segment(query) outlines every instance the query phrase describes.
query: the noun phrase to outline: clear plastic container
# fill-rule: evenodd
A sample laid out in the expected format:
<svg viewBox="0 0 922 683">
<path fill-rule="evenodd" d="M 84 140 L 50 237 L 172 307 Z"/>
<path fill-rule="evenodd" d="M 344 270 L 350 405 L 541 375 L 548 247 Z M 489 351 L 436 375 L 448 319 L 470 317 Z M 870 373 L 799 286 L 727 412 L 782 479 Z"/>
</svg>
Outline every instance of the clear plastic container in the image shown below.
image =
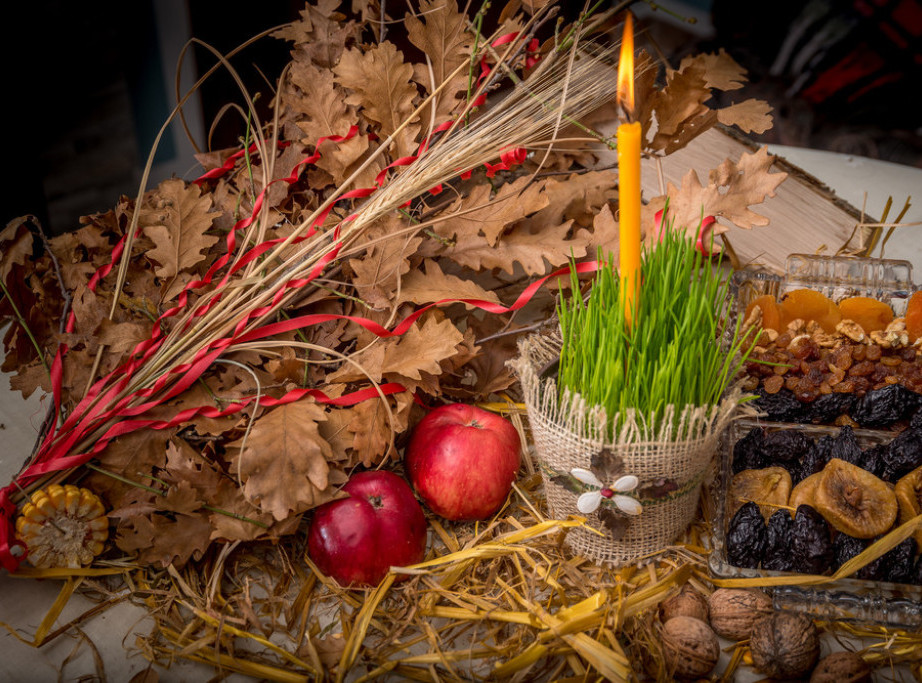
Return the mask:
<svg viewBox="0 0 922 683">
<path fill-rule="evenodd" d="M 917 629 L 922 627 L 922 586 L 846 578 L 815 586 L 778 586 L 765 589 L 772 594 L 775 608 L 801 611 L 820 619 L 845 621 L 866 624 L 877 624 L 896 628 Z M 797 429 L 815 441 L 825 435 L 836 436 L 839 432 L 839 427 L 766 422 L 747 418 L 735 422 L 725 435 L 718 476 L 714 484 L 716 508 L 712 532 L 714 547 L 709 556 L 709 572 L 716 578 L 759 578 L 791 575 L 784 572 L 742 568 L 729 564 L 726 554 L 726 533 L 729 520 L 726 509 L 726 494 L 733 475 L 732 468 L 733 446 L 754 427 L 762 427 L 767 431 Z M 856 437 L 863 448 L 889 442 L 894 434 L 875 430 L 855 430 Z"/>
<path fill-rule="evenodd" d="M 854 296 L 865 296 L 884 301 L 891 305 L 896 316 L 904 315 L 909 297 L 917 288 L 913 282 L 912 263 L 905 260 L 792 254 L 787 257 L 784 276 L 763 271 L 745 270 L 735 271 L 730 280 L 730 292 L 733 296 L 737 312 L 744 311 L 750 302 L 759 296 L 769 294 L 779 298 L 792 290 L 805 288 L 819 291 L 835 302 Z"/>
</svg>

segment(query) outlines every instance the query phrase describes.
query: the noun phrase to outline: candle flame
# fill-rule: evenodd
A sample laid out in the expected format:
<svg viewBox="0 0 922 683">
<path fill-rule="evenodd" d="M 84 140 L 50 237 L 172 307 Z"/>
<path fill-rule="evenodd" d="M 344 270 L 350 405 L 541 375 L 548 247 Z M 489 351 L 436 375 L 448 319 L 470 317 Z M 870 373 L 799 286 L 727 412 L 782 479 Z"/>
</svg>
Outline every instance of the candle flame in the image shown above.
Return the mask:
<svg viewBox="0 0 922 683">
<path fill-rule="evenodd" d="M 632 116 L 634 108 L 634 44 L 632 15 L 628 12 L 625 17 L 625 21 L 621 46 L 617 80 L 617 103 L 625 112 L 628 118 Z"/>
</svg>

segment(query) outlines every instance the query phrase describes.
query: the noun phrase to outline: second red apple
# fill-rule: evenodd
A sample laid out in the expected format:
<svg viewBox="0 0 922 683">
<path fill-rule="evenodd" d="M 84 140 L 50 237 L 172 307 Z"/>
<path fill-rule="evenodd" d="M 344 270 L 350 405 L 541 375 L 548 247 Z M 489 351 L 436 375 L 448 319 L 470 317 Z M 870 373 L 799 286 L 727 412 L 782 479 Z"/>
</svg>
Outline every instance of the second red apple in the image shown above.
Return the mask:
<svg viewBox="0 0 922 683">
<path fill-rule="evenodd" d="M 407 474 L 418 495 L 433 512 L 448 520 L 486 520 L 499 509 L 509 494 L 520 465 L 520 439 L 517 431 L 510 421 L 499 415 L 471 405 L 457 403 L 438 407 L 426 415 L 415 428 L 406 451 L 405 461 Z"/>
</svg>

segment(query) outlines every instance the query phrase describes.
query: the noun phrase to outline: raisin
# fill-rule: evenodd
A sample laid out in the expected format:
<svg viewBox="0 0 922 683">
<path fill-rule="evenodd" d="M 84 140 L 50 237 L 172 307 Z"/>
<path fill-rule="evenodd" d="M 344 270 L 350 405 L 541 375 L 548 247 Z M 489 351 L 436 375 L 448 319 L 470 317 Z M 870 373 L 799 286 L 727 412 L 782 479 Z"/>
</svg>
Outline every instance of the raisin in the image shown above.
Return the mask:
<svg viewBox="0 0 922 683">
<path fill-rule="evenodd" d="M 830 393 L 818 397 L 809 407 L 807 411 L 808 419 L 815 424 L 831 423 L 840 415 L 848 412 L 855 400 L 855 397 L 849 394 L 835 393 Z"/>
<path fill-rule="evenodd" d="M 869 360 L 865 360 L 851 366 L 847 374 L 853 377 L 860 377 L 869 375 L 875 370 L 875 364 Z"/>
<path fill-rule="evenodd" d="M 833 568 L 837 569 L 854 557 L 860 554 L 867 547 L 868 543 L 866 540 L 856 538 L 844 533 L 837 534 L 833 543 Z"/>
<path fill-rule="evenodd" d="M 873 429 L 890 426 L 894 423 L 913 414 L 922 403 L 922 396 L 898 384 L 892 384 L 876 390 L 870 391 L 854 403 L 849 413 L 850 417 L 863 427 Z"/>
<path fill-rule="evenodd" d="M 881 479 L 894 483 L 904 475 L 922 465 L 922 428 L 911 426 L 898 435 L 889 443 L 883 456 L 884 464 Z"/>
<path fill-rule="evenodd" d="M 821 574 L 829 569 L 833 558 L 833 548 L 830 528 L 822 515 L 809 505 L 801 504 L 797 509 L 793 522 L 791 537 L 791 554 L 794 571 L 801 573 L 816 574 Z"/>
<path fill-rule="evenodd" d="M 761 427 L 754 427 L 734 445 L 733 453 L 732 470 L 734 474 L 747 469 L 761 469 L 767 465 L 766 460 L 763 454 L 764 432 Z"/>
<path fill-rule="evenodd" d="M 854 465 L 859 465 L 862 455 L 862 450 L 858 442 L 853 430 L 850 426 L 846 425 L 841 427 L 839 432 L 832 445 L 831 458 L 837 458 Z"/>
<path fill-rule="evenodd" d="M 762 569 L 777 571 L 792 571 L 794 566 L 790 551 L 793 525 L 793 520 L 788 511 L 784 510 L 778 510 L 770 517 L 767 528 L 766 547 L 762 562 Z"/>
<path fill-rule="evenodd" d="M 758 568 L 764 556 L 767 542 L 767 528 L 759 507 L 755 502 L 749 501 L 742 506 L 733 516 L 730 521 L 727 532 L 726 548 L 728 561 L 731 565 L 748 568 Z"/>
<path fill-rule="evenodd" d="M 866 349 L 866 360 L 872 362 L 881 359 L 882 354 L 882 350 L 880 346 L 875 344 L 869 344 Z"/>
<path fill-rule="evenodd" d="M 776 394 L 784 387 L 784 380 L 782 376 L 776 374 L 765 379 L 763 383 L 764 390 L 768 394 Z"/>
</svg>

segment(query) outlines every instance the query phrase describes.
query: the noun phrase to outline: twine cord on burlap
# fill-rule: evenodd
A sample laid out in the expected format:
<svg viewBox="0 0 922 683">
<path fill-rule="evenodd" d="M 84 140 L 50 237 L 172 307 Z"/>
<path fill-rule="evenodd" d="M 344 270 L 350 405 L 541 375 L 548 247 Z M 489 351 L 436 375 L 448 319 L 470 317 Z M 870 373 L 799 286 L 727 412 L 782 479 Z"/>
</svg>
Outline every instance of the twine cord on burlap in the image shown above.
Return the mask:
<svg viewBox="0 0 922 683">
<path fill-rule="evenodd" d="M 702 483 L 712 474 L 721 434 L 738 414 L 743 394 L 739 388 L 732 389 L 716 406 L 668 406 L 661 420 L 653 425 L 635 411 L 609 417 L 601 406 L 587 404 L 579 394 L 565 389 L 559 393 L 555 377 L 541 377 L 541 372 L 559 357 L 562 342 L 559 334 L 547 335 L 532 335 L 519 341 L 519 358 L 509 362 L 521 382 L 530 426 L 544 481 L 549 510 L 554 518 L 585 517 L 591 529 L 573 528 L 568 533 L 565 540 L 573 552 L 598 562 L 619 565 L 654 556 L 669 546 L 688 526 L 695 517 Z M 616 540 L 594 530 L 602 528 L 598 511 L 585 515 L 576 508 L 578 494 L 549 472 L 568 473 L 575 468 L 589 469 L 592 456 L 607 448 L 623 461 L 624 473 L 637 476 L 644 485 L 666 480 L 675 483 L 675 491 L 643 501 L 643 514 L 631 518 L 622 536 Z M 619 426 L 616 434 L 610 435 L 609 419 Z"/>
</svg>

